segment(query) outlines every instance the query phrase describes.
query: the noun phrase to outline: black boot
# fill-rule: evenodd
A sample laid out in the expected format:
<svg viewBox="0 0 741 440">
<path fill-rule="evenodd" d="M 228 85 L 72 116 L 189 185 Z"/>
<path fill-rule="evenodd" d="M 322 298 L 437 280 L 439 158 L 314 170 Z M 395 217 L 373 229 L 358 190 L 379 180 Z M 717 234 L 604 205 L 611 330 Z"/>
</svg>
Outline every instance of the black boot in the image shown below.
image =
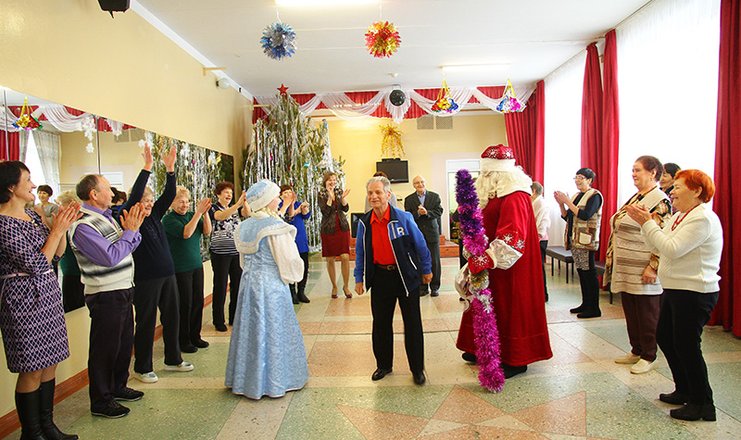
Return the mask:
<svg viewBox="0 0 741 440">
<path fill-rule="evenodd" d="M 53 412 L 55 388 L 55 378 L 50 381 L 41 383 L 39 390 L 40 394 L 40 424 L 45 438 L 49 440 L 74 440 L 78 439 L 78 435 L 66 434 L 61 432 L 53 422 Z"/>
<path fill-rule="evenodd" d="M 706 421 L 716 421 L 716 412 L 713 404 L 703 404 L 701 405 L 689 403 L 681 408 L 670 410 L 670 415 L 672 418 L 689 421 L 695 421 L 701 419 L 701 418 Z"/>
<path fill-rule="evenodd" d="M 585 306 L 581 313 L 577 314 L 577 318 L 595 318 L 601 316 L 601 311 L 599 307 L 599 285 L 596 273 L 596 268 L 580 272 L 580 278 L 581 280 Z"/>
<path fill-rule="evenodd" d="M 295 304 L 299 304 L 299 301 L 297 296 L 295 284 L 289 284 L 289 287 L 292 299 L 292 303 Z"/>
<path fill-rule="evenodd" d="M 587 308 L 587 301 L 586 286 L 584 274 L 585 271 L 581 270 L 582 269 L 577 269 L 578 277 L 579 275 L 580 284 L 582 299 L 581 305 L 577 307 L 570 309 L 570 313 L 579 313 L 584 312 Z"/>
<path fill-rule="evenodd" d="M 40 390 L 38 389 L 29 393 L 15 393 L 16 409 L 21 425 L 22 431 L 21 436 L 21 440 L 45 440 L 41 427 L 39 418 L 40 400 Z"/>
<path fill-rule="evenodd" d="M 298 288 L 297 297 L 300 303 L 310 303 L 310 299 L 306 296 L 303 288 L 301 287 Z"/>
</svg>

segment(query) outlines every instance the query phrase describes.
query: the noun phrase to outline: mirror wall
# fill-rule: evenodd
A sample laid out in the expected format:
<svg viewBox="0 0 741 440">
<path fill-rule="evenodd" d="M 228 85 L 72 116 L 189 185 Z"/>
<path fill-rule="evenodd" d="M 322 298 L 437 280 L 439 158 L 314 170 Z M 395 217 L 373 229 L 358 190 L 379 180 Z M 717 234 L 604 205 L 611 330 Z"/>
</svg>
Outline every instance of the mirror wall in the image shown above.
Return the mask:
<svg viewBox="0 0 741 440">
<path fill-rule="evenodd" d="M 164 186 L 165 172 L 160 159 L 160 154 L 172 145 L 178 149 L 176 171 L 178 183 L 190 189 L 193 200 L 211 196 L 216 183 L 222 180 L 234 181 L 234 160 L 232 156 L 194 145 L 118 121 L 67 106 L 0 86 L 0 160 L 22 160 L 30 169 L 33 182 L 37 185 L 48 184 L 53 192 L 50 202 L 55 202 L 57 196 L 66 191 L 73 191 L 80 178 L 86 174 L 94 173 L 104 175 L 116 189 L 128 193 L 143 165 L 142 150 L 145 141 L 153 147 L 155 163 L 149 183 L 157 196 Z M 71 297 L 71 290 L 64 290 L 65 312 L 85 305 L 77 292 Z M 60 284 L 64 286 L 64 270 L 60 269 Z M 206 243 L 202 244 L 202 254 L 207 258 Z"/>
</svg>

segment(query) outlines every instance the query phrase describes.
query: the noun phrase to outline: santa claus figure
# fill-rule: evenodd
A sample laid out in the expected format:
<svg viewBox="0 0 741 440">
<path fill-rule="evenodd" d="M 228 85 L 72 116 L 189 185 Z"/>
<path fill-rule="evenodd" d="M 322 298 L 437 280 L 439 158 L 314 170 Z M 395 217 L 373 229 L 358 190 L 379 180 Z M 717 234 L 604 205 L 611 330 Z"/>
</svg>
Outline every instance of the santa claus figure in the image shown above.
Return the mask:
<svg viewBox="0 0 741 440">
<path fill-rule="evenodd" d="M 505 377 L 509 378 L 526 371 L 529 364 L 552 357 L 546 320 L 539 238 L 531 202 L 531 180 L 520 167 L 515 166 L 514 151 L 509 147 L 502 144 L 488 147 L 481 156 L 480 175 L 475 183 L 482 213 L 485 232 L 490 242 L 486 254 L 487 258 L 469 259 L 469 270 L 474 273 L 481 270 L 489 270 L 489 283 L 499 334 L 502 365 Z M 476 362 L 476 346 L 474 341 L 473 312 L 470 308 L 463 314 L 456 346 L 464 352 L 463 358 L 470 362 Z"/>
</svg>

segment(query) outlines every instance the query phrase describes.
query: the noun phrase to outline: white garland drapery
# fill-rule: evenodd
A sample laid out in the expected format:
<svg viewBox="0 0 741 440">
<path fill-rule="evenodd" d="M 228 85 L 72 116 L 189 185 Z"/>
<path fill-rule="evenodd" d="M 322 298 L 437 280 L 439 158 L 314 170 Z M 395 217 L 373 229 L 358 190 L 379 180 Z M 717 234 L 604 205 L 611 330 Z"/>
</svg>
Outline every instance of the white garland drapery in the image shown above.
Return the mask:
<svg viewBox="0 0 741 440">
<path fill-rule="evenodd" d="M 46 117 L 46 121 L 42 121 L 42 125 L 48 123 L 58 130 L 64 132 L 68 132 L 81 131 L 85 132 L 86 137 L 91 136 L 89 133 L 95 131 L 95 122 L 94 115 L 89 113 L 83 113 L 78 116 L 73 115 L 67 111 L 65 106 L 58 104 L 42 104 L 30 114 L 38 120 L 42 115 Z M 12 125 L 19 119 L 7 108 L 0 105 L 0 130 L 4 130 L 10 132 L 17 132 L 23 130 Z M 111 119 L 103 118 L 115 136 L 119 136 L 122 132 L 123 123 Z"/>
<path fill-rule="evenodd" d="M 411 106 L 412 101 L 429 114 L 444 117 L 453 116 L 469 105 L 470 98 L 475 97 L 480 104 L 496 112 L 502 98 L 491 98 L 487 96 L 476 87 L 450 88 L 450 96 L 459 106 L 457 110 L 449 113 L 445 112 L 441 113 L 431 111 L 435 100 L 426 98 L 413 89 L 400 88 L 408 98 L 402 105 L 396 106 L 391 103 L 389 97 L 390 93 L 399 87 L 388 87 L 379 91 L 368 102 L 359 104 L 354 102 L 344 92 L 323 92 L 317 93 L 308 102 L 299 106 L 299 110 L 303 115 L 308 116 L 322 103 L 334 114 L 339 117 L 345 119 L 364 118 L 372 115 L 382 103 L 390 114 L 395 122 L 400 123 Z M 279 96 L 255 96 L 256 103 L 267 105 L 262 109 L 267 113 L 277 104 Z M 526 102 L 535 89 L 534 85 L 515 87 L 515 94 L 521 102 Z"/>
</svg>

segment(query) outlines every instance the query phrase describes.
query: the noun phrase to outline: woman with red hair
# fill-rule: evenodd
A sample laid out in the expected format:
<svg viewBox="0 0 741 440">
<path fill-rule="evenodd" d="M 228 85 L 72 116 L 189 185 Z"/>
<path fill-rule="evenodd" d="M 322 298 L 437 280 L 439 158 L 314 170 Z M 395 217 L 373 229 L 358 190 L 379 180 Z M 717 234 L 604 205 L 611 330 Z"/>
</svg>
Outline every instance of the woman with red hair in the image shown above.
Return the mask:
<svg viewBox="0 0 741 440">
<path fill-rule="evenodd" d="M 675 392 L 660 395 L 659 399 L 664 402 L 684 406 L 670 411 L 671 417 L 683 420 L 699 420 L 716 421 L 712 390 L 709 383 L 706 365 L 701 350 L 701 333 L 718 299 L 720 278 L 718 273 L 723 243 L 722 226 L 716 214 L 705 204 L 713 198 L 715 189 L 712 179 L 700 170 L 682 170 L 677 173 L 671 195 L 673 206 L 677 211 L 662 229 L 652 220 L 649 212 L 640 205 L 628 206 L 628 215 L 640 224 L 647 243 L 656 249 L 661 257 L 661 264 L 658 271 L 663 289 L 663 295 L 657 331 L 657 341 L 667 360 L 675 383 Z"/>
</svg>

